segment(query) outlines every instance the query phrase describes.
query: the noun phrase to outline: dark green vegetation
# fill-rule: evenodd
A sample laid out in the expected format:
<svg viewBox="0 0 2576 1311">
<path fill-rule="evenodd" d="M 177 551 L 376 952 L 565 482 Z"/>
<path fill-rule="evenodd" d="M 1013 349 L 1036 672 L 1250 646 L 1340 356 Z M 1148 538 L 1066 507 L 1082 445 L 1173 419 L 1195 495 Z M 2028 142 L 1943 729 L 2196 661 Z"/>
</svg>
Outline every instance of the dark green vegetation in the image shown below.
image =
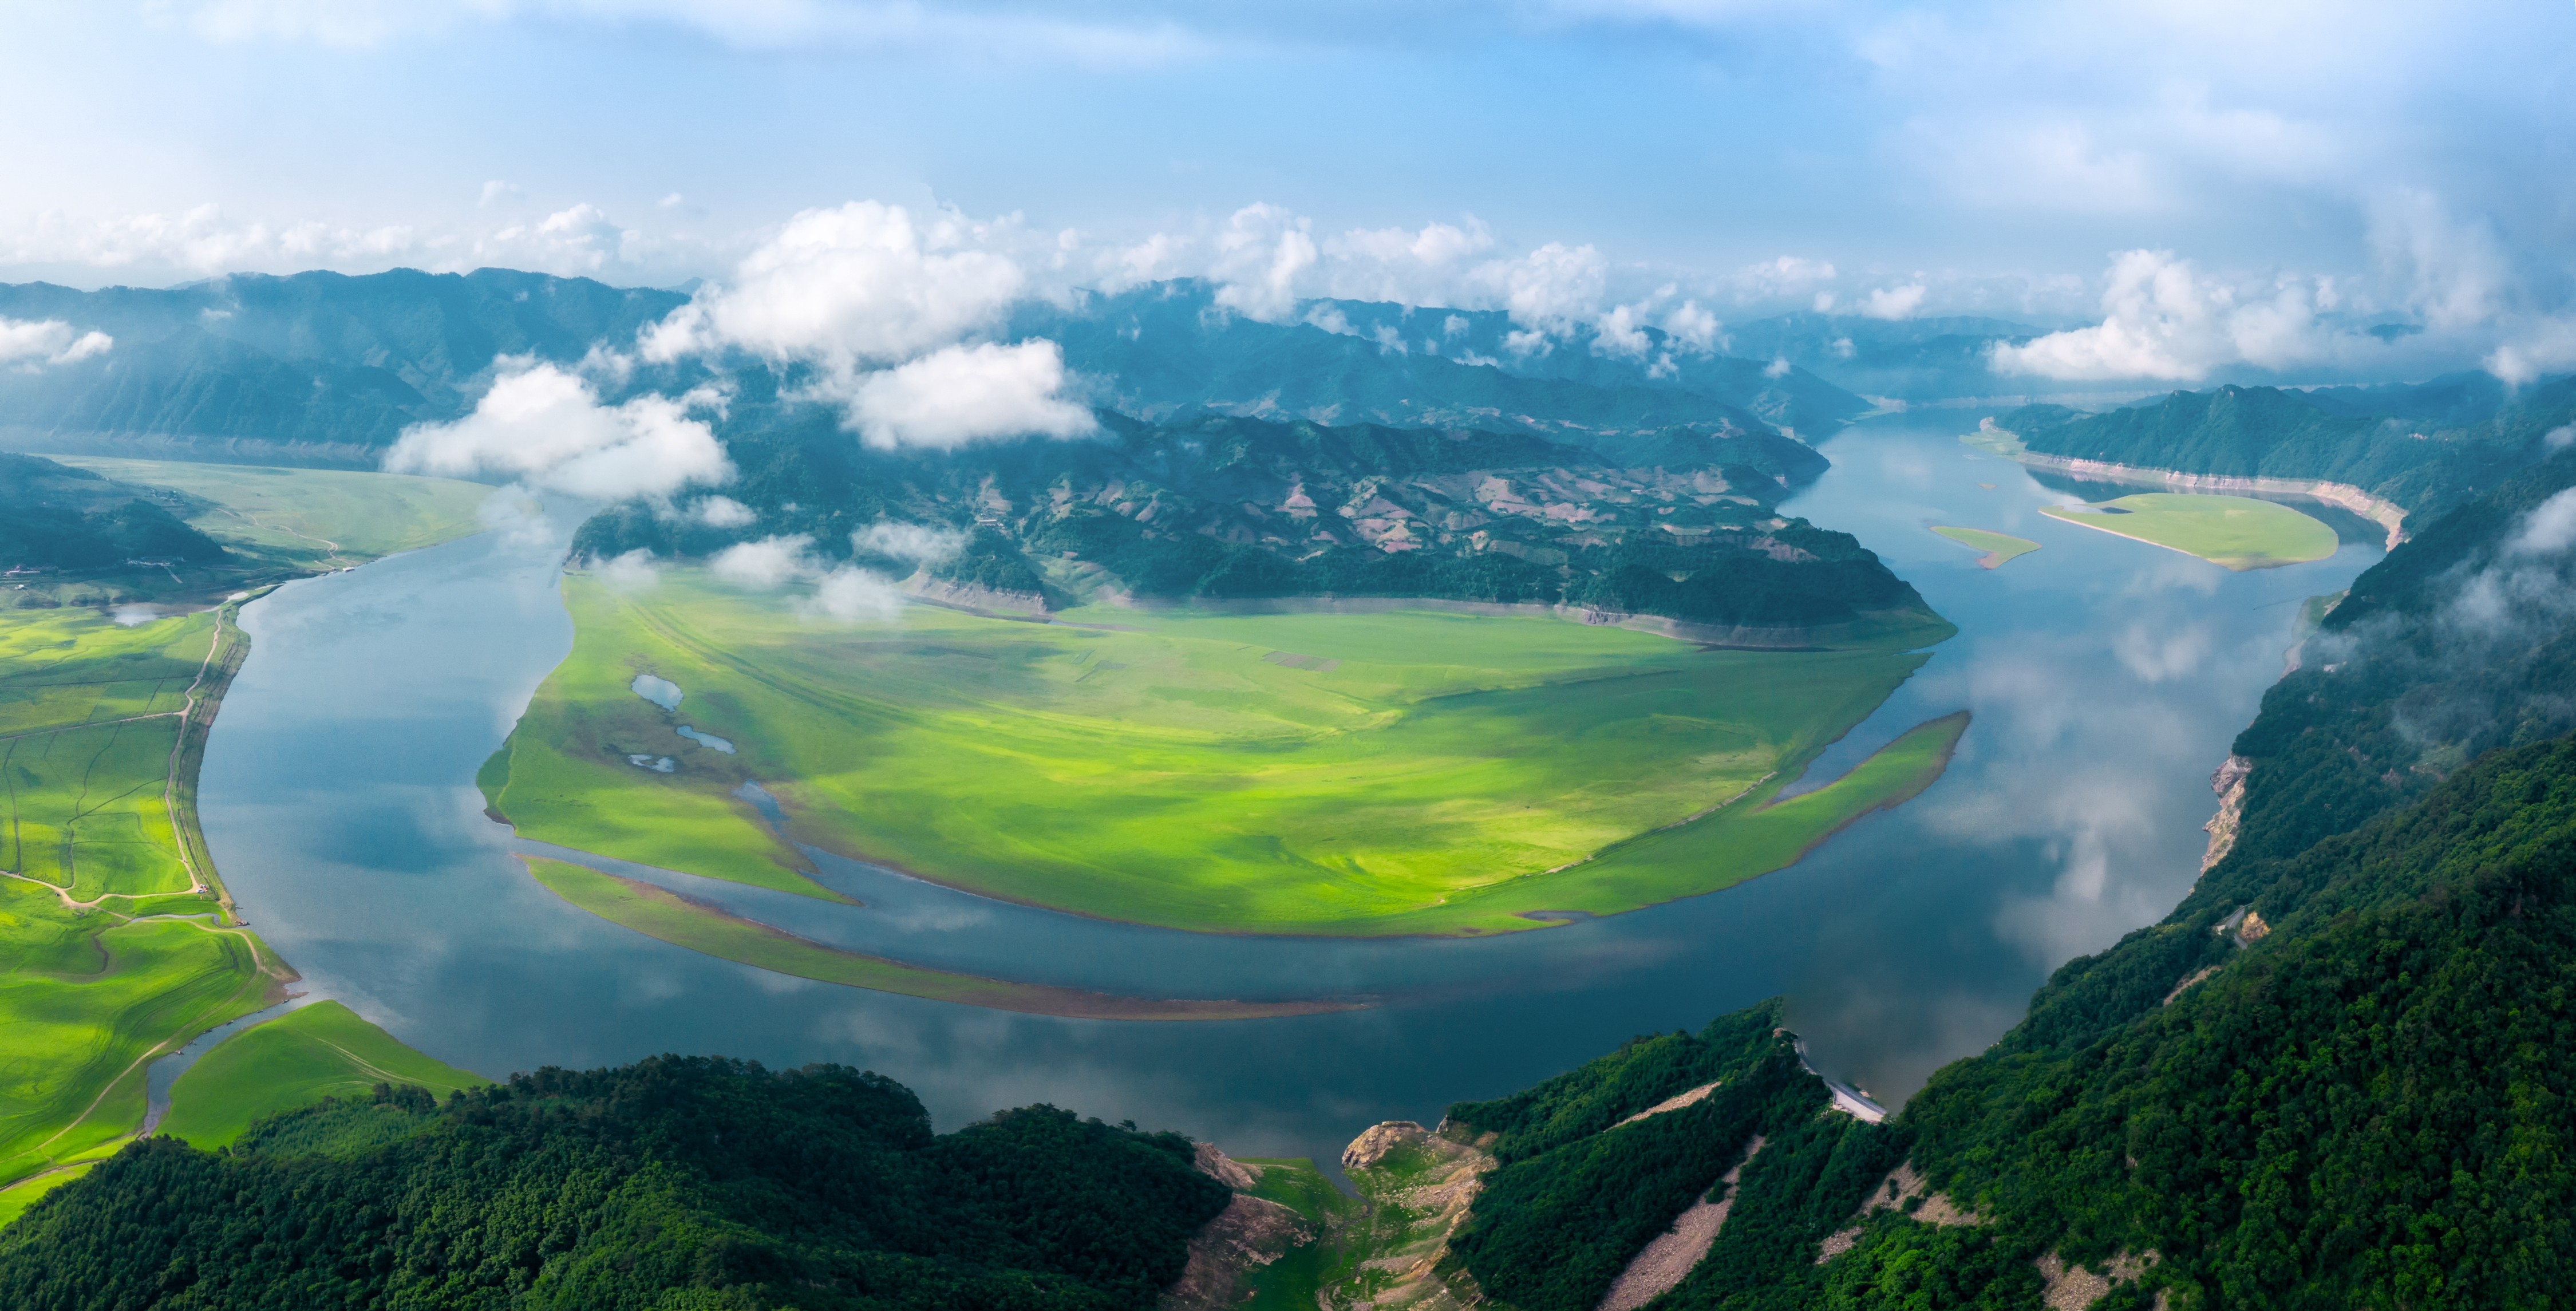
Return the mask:
<svg viewBox="0 0 2576 1311">
<path fill-rule="evenodd" d="M 1903 1158 L 1901 1133 L 1832 1111 L 1824 1082 L 1804 1070 L 1775 1001 L 1721 1018 L 1700 1033 L 1635 1039 L 1618 1052 L 1512 1097 L 1450 1108 L 1453 1136 L 1495 1135 L 1485 1146 L 1500 1164 L 1485 1180 L 1469 1221 L 1451 1240 L 1449 1260 L 1490 1297 L 1525 1311 L 1591 1311 L 1635 1254 L 1739 1164 L 1743 1166 L 1725 1224 L 1706 1258 L 1657 1306 L 1805 1306 L 1823 1288 L 1826 1272 L 1813 1261 L 1818 1242 L 1847 1225 L 1872 1188 Z M 1717 1088 L 1696 1103 L 1621 1124 L 1658 1103 L 1715 1080 Z M 1757 1134 L 1763 1147 L 1746 1161 Z"/>
<path fill-rule="evenodd" d="M 2315 396 L 2276 388 L 2227 386 L 2203 393 L 2179 392 L 2155 402 L 2093 415 L 2056 405 L 2030 405 L 1994 417 L 1995 425 L 2016 435 L 2033 454 L 2209 475 L 2324 481 L 2353 486 L 2404 509 L 2415 523 L 2431 519 L 2501 484 L 2512 472 L 2548 453 L 2547 435 L 2576 417 L 2576 380 L 2558 378 L 2508 399 L 2454 379 L 2403 389 L 2337 389 Z"/>
<path fill-rule="evenodd" d="M 1106 416 L 1109 434 L 1093 442 L 1025 441 L 950 452 L 867 451 L 822 416 L 730 441 L 748 476 L 728 492 L 761 512 L 757 527 L 698 529 L 639 505 L 606 512 L 583 527 L 575 551 L 601 558 L 644 547 L 662 554 L 707 554 L 738 538 L 801 532 L 824 554 L 852 554 L 851 532 L 884 519 L 982 526 L 953 568 L 956 579 L 1006 591 L 1242 602 L 1306 596 L 1415 597 L 1651 614 L 1714 626 L 1801 628 L 1890 613 L 1929 618 L 1918 595 L 1851 537 L 1777 515 L 1772 502 L 1826 467 L 1822 456 L 1765 428 L 1661 431 L 1651 462 L 1630 463 L 1589 446 L 1486 431 L 1339 427 L 1214 417 L 1163 427 Z M 857 553 L 860 562 L 901 577 L 913 564 Z"/>
<path fill-rule="evenodd" d="M 2067 1265 L 2111 1276 L 2098 1308 L 2549 1307 L 2576 1295 L 2576 750 L 2570 727 L 2568 499 L 2576 456 L 2559 456 L 2452 514 L 2362 577 L 2236 746 L 2252 763 L 2240 838 L 2170 918 L 2057 971 L 2023 1023 L 1984 1055 L 1944 1068 L 1889 1126 L 1865 1130 L 1789 1110 L 1821 1106 L 1821 1093 L 1782 1076 L 1769 1123 L 1795 1122 L 1749 1164 L 1710 1256 L 1653 1307 L 2028 1307 Z M 1724 1166 L 1679 1140 L 1641 1151 L 1619 1140 L 1695 1114 L 1723 1141 L 1748 1132 L 1721 1099 L 1767 1089 L 1763 1067 L 1737 1067 L 1707 1101 L 1621 1128 L 1602 1126 L 1716 1073 L 1749 1021 L 1738 1016 L 1695 1038 L 1655 1038 L 1516 1098 L 1452 1108 L 1453 1120 L 1494 1133 L 1495 1172 L 1451 1258 L 1490 1294 L 1524 1308 L 1589 1306 L 1609 1276 Z M 1902 1157 L 1940 1200 L 1861 1212 L 1860 1202 Z"/>
<path fill-rule="evenodd" d="M 35 569 L 89 573 L 121 571 L 142 560 L 194 567 L 215 564 L 226 556 L 221 544 L 184 522 L 173 508 L 189 508 L 180 494 L 111 481 L 97 474 L 38 457 L 0 454 L 0 566 L 14 572 Z"/>
<path fill-rule="evenodd" d="M 134 1146 L 45 1198 L 0 1236 L 0 1303 L 21 1311 L 154 1306 L 261 1311 L 287 1307 L 847 1309 L 1145 1308 L 1183 1270 L 1186 1238 L 1227 1204 L 1227 1189 L 1191 1169 L 1191 1143 L 1175 1135 L 1139 1133 L 1037 1105 L 938 1136 L 911 1092 L 884 1078 L 830 1065 L 780 1072 L 729 1060 L 662 1057 L 613 1071 L 544 1070 L 437 1102 L 417 1087 L 391 1087 L 265 1120 L 217 1156 L 165 1138 Z"/>
</svg>

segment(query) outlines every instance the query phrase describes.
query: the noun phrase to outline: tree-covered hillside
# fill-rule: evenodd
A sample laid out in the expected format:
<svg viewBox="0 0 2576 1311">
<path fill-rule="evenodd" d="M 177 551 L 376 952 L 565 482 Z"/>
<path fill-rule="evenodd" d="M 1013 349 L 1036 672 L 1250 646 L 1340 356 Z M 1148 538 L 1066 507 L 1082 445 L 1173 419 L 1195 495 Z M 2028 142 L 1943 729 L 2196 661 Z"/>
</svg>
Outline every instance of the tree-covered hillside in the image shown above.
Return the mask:
<svg viewBox="0 0 2576 1311">
<path fill-rule="evenodd" d="M 2344 388 L 2315 396 L 2277 388 L 2226 386 L 2207 392 L 2177 392 L 2159 401 L 2093 414 L 2055 405 L 2029 405 L 1998 415 L 1992 420 L 2036 454 L 2198 474 L 2328 481 L 2355 486 L 2407 510 L 2411 520 L 2429 519 L 2497 487 L 2516 470 L 2550 452 L 2549 435 L 2576 418 L 2576 379 L 2562 379 L 2533 388 L 2506 402 L 2457 379 L 2399 390 Z"/>
<path fill-rule="evenodd" d="M 1188 1140 L 1086 1121 L 1046 1106 L 1022 1109 L 940 1136 L 911 1092 L 881 1077 L 827 1065 L 780 1072 L 734 1061 L 664 1056 L 615 1071 L 541 1071 L 437 1103 L 418 1088 L 379 1088 L 373 1100 L 330 1102 L 263 1121 L 223 1154 L 208 1154 L 166 1137 L 135 1145 L 40 1202 L 0 1236 L 0 1304 L 21 1311 L 132 1307 L 254 1311 L 320 1307 L 757 1309 L 824 1311 L 1147 1308 L 1183 1270 L 1187 1238 L 1228 1204 L 1228 1190 L 1194 1169 Z"/>
<path fill-rule="evenodd" d="M 0 454 L 0 570 L 87 573 L 124 570 L 140 560 L 207 565 L 225 558 L 225 548 L 172 513 L 187 506 L 180 494 L 115 482 L 97 474 L 38 457 Z"/>
<path fill-rule="evenodd" d="M 823 417 L 732 438 L 731 450 L 746 476 L 727 490 L 756 516 L 718 530 L 643 503 L 608 511 L 583 527 L 574 549 L 599 558 L 645 548 L 660 554 L 708 554 L 734 541 L 788 533 L 901 577 L 913 564 L 870 556 L 850 535 L 882 519 L 970 528 L 976 578 L 1053 577 L 1052 588 L 1160 599 L 1384 596 L 1570 605 L 1726 626 L 1800 627 L 1847 622 L 1883 612 L 1929 619 L 1917 594 L 1849 536 L 1778 515 L 1772 503 L 1825 467 L 1822 456 L 1766 428 L 1673 429 L 1622 438 L 1618 455 L 1523 434 L 1289 423 L 1211 416 L 1167 427 L 1107 416 L 1102 440 L 996 443 L 945 453 L 861 448 Z M 1654 463 L 1627 462 L 1650 442 Z"/>
</svg>

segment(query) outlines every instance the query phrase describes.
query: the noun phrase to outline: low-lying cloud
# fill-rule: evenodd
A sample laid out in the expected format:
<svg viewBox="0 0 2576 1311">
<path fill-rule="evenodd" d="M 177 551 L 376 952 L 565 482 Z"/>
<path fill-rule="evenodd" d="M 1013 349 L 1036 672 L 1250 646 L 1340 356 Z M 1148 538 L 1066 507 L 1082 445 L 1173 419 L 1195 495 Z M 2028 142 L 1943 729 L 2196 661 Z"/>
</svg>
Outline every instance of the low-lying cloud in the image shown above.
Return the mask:
<svg viewBox="0 0 2576 1311">
<path fill-rule="evenodd" d="M 2287 278 L 2249 295 L 2167 251 L 2132 250 L 2115 257 L 2102 299 L 2103 321 L 2097 325 L 2047 334 L 2023 344 L 1998 343 L 1989 358 L 1998 372 L 2036 375 L 2063 380 L 2121 380 L 2198 381 L 2219 367 L 2240 362 L 2275 369 L 2322 358 L 2332 352 L 2316 316 L 2334 300 L 2331 282 Z"/>
<path fill-rule="evenodd" d="M 113 340 L 107 333 L 96 331 L 79 332 L 63 320 L 13 320 L 0 316 L 0 365 L 31 367 L 69 364 L 101 354 L 112 348 Z"/>
<path fill-rule="evenodd" d="M 506 359 L 503 371 L 469 415 L 449 423 L 419 424 L 405 430 L 383 461 L 387 471 L 454 477 L 501 475 L 540 489 L 605 500 L 665 499 L 689 486 L 730 482 L 736 472 L 708 425 L 691 414 L 719 403 L 713 392 L 694 391 L 676 400 L 658 395 L 641 396 L 615 406 L 603 405 L 588 380 L 550 364 Z"/>
<path fill-rule="evenodd" d="M 1053 341 L 1035 340 L 1009 345 L 967 340 L 990 330 L 1029 288 L 1029 277 L 1008 249 L 1016 230 L 1005 224 L 980 224 L 945 210 L 917 218 L 905 208 L 870 201 L 800 213 L 741 263 L 730 283 L 710 287 L 640 336 L 639 353 L 652 362 L 741 350 L 777 366 L 808 365 L 817 373 L 809 394 L 841 407 L 844 425 L 873 446 L 949 448 L 980 440 L 1035 435 L 1074 438 L 1096 430 Z"/>
<path fill-rule="evenodd" d="M 793 583 L 810 582 L 813 590 L 791 597 L 788 605 L 802 618 L 838 622 L 890 622 L 899 618 L 905 598 L 892 581 L 879 574 L 847 563 L 833 564 L 814 555 L 809 534 L 777 535 L 731 546 L 711 559 L 709 568 L 719 579 L 748 590 L 769 592 Z M 913 525 L 876 525 L 892 534 L 887 540 L 918 544 L 937 541 L 937 536 L 903 537 L 900 531 Z"/>
</svg>

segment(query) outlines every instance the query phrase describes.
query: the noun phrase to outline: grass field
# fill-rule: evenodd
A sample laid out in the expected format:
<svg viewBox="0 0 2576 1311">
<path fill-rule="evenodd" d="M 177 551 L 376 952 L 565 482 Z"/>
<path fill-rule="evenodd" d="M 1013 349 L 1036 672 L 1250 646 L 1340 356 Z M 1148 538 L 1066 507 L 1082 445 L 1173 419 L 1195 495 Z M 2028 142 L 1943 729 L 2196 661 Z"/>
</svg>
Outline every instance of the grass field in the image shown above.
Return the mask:
<svg viewBox="0 0 2576 1311">
<path fill-rule="evenodd" d="M 419 1055 L 338 1002 L 323 1000 L 228 1037 L 188 1068 L 172 1087 L 170 1110 L 156 1130 L 209 1150 L 230 1143 L 256 1119 L 330 1098 L 367 1098 L 376 1084 L 416 1085 L 443 1099 L 452 1090 L 483 1086 L 491 1081 Z"/>
<path fill-rule="evenodd" d="M 1358 1009 L 1363 1003 L 1340 1001 L 1256 1002 L 1143 998 L 1016 982 L 928 969 L 815 942 L 680 896 L 651 884 L 544 858 L 523 858 L 539 882 L 573 905 L 645 935 L 701 953 L 815 981 L 1009 1011 L 1076 1018 L 1175 1021 L 1246 1019 Z"/>
<path fill-rule="evenodd" d="M 1256 1172 L 1252 1195 L 1289 1207 L 1309 1225 L 1317 1240 L 1294 1248 L 1276 1260 L 1248 1271 L 1249 1296 L 1238 1306 L 1244 1311 L 1310 1311 L 1318 1306 L 1318 1292 L 1353 1272 L 1356 1262 L 1347 1231 L 1361 1221 L 1365 1203 L 1338 1190 L 1307 1158 L 1243 1158 L 1237 1162 Z"/>
<path fill-rule="evenodd" d="M 190 518 L 191 525 L 231 546 L 247 547 L 267 559 L 315 570 L 342 567 L 468 535 L 483 528 L 477 512 L 494 489 L 460 480 L 362 472 L 88 457 L 48 457 L 123 481 L 176 489 L 213 503 L 213 508 Z"/>
<path fill-rule="evenodd" d="M 1987 530 L 1934 524 L 1930 530 L 1939 535 L 1984 553 L 1979 563 L 1984 569 L 1994 569 L 2022 555 L 2041 549 L 2041 544 L 2027 539 Z"/>
<path fill-rule="evenodd" d="M 1765 805 L 1822 748 L 1876 708 L 1925 658 L 1892 640 L 1875 647 L 1794 653 L 1707 650 L 1658 636 L 1550 619 L 1424 613 L 1259 616 L 1072 610 L 1061 624 L 1015 623 L 915 605 L 890 626 L 826 626 L 675 569 L 647 593 L 620 596 L 586 576 L 565 581 L 577 640 L 482 779 L 495 807 L 529 837 L 663 867 L 812 892 L 799 855 L 733 793 L 753 779 L 781 800 L 794 839 L 991 895 L 1109 918 L 1201 930 L 1349 934 L 1494 932 L 1538 926 L 1530 911 L 1606 913 L 1713 889 L 1778 867 L 1834 828 L 1912 785 L 1909 767 L 1866 768 L 1786 807 Z M 670 713 L 628 691 L 639 672 L 675 681 L 686 698 Z M 730 756 L 676 735 L 681 724 L 731 740 Z M 675 761 L 668 775 L 627 763 L 630 754 Z"/>
<path fill-rule="evenodd" d="M 2119 498 L 2084 510 L 2043 507 L 2042 512 L 2052 518 L 2192 555 L 2237 572 L 2324 559 L 2333 555 L 2339 542 L 2331 526 L 2285 505 L 2243 497 L 2170 493 L 2142 493 Z"/>
<path fill-rule="evenodd" d="M 0 610 L 0 872 L 0 1155 L 0 1181 L 13 1180 L 113 1149 L 142 1118 L 144 1061 L 213 1025 L 258 1008 L 274 982 L 291 974 L 243 930 L 226 926 L 217 884 L 193 876 L 181 855 L 194 755 L 202 730 L 239 638 L 227 625 L 217 652 L 218 617 L 210 612 L 123 628 L 93 610 Z M 202 670 L 207 678 L 184 729 L 180 712 Z"/>
</svg>

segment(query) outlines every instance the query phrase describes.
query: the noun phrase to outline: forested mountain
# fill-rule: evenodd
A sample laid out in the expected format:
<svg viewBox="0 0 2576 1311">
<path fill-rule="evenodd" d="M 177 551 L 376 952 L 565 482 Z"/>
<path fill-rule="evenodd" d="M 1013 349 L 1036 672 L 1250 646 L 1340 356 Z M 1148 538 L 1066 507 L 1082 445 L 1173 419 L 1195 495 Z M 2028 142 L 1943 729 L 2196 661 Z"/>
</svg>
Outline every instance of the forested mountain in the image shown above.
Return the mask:
<svg viewBox="0 0 2576 1311">
<path fill-rule="evenodd" d="M 1228 1189 L 1192 1168 L 1192 1144 L 1176 1135 L 1136 1133 L 1040 1105 L 937 1136 L 912 1093 L 882 1077 L 826 1065 L 781 1072 L 733 1061 L 665 1056 L 613 1071 L 542 1071 L 436 1103 L 418 1088 L 380 1088 L 372 1101 L 334 1101 L 267 1120 L 221 1155 L 163 1138 L 133 1146 L 52 1195 L 0 1235 L 0 1303 L 21 1311 L 153 1306 L 208 1311 L 391 1306 L 434 1308 L 802 1308 L 806 1311 L 1147 1308 L 1183 1270 L 1187 1238 L 1229 1204 Z"/>
<path fill-rule="evenodd" d="M 863 449 L 823 418 L 733 437 L 730 448 L 747 475 L 728 491 L 755 515 L 721 529 L 640 504 L 608 511 L 583 527 L 574 550 L 599 559 L 639 548 L 662 554 L 708 555 L 731 542 L 790 533 L 899 577 L 913 564 L 871 555 L 851 535 L 882 518 L 976 530 L 967 552 L 939 572 L 1001 592 L 1232 599 L 1322 595 L 1424 597 L 1499 603 L 1567 604 L 1733 627 L 1813 627 L 1879 616 L 1935 623 L 1915 592 L 1849 536 L 1778 515 L 1772 504 L 1825 467 L 1817 453 L 1764 427 L 1686 428 L 1588 439 L 1590 446 L 1507 433 L 1285 423 L 1213 416 L 1166 426 L 1105 415 L 1103 440 L 996 443 L 947 453 Z"/>
<path fill-rule="evenodd" d="M 2576 1299 L 2576 862 L 2576 574 L 2576 452 L 2543 463 L 2439 522 L 2365 574 L 2235 746 L 2251 765 L 2238 840 L 2169 918 L 2056 972 L 2023 1022 L 1985 1054 L 1945 1067 L 1893 1121 L 1869 1129 L 1824 1113 L 1821 1091 L 1761 1053 L 1769 1012 L 1726 1018 L 1702 1035 L 1651 1039 L 1514 1099 L 1451 1108 L 1453 1137 L 1484 1140 L 1499 1164 L 1447 1260 L 1485 1292 L 1520 1308 L 1591 1308 L 1616 1272 L 1725 1169 L 1743 1170 L 1710 1253 L 1650 1307 L 2029 1307 L 2330 1307 L 2545 1307 Z M 1609 1125 L 1655 1099 L 1724 1077 L 1700 1105 L 1705 1135 Z"/>
<path fill-rule="evenodd" d="M 38 457 L 0 454 L 0 570 L 84 573 L 121 570 L 140 562 L 207 564 L 224 559 L 225 548 L 172 512 L 191 508 L 180 493 L 117 482 L 92 472 Z"/>
<path fill-rule="evenodd" d="M 1871 408 L 1868 402 L 1805 371 L 1677 343 L 1659 328 L 1639 326 L 1629 348 L 1578 328 L 1564 342 L 1527 330 L 1500 311 L 1455 311 L 1356 301 L 1313 301 L 1298 322 L 1271 324 L 1225 312 L 1203 280 L 1151 284 L 1112 296 L 1077 295 L 1067 307 L 1032 301 L 1013 316 L 1008 336 L 1045 336 L 1063 344 L 1068 365 L 1100 381 L 1098 403 L 1142 418 L 1163 418 L 1199 409 L 1256 417 L 1525 431 L 1545 435 L 1646 430 L 1682 425 L 1784 426 L 1812 441 Z"/>
<path fill-rule="evenodd" d="M 578 361 L 596 342 L 626 342 L 688 298 L 677 292 L 613 288 L 591 280 L 486 269 L 463 275 L 401 271 L 357 277 L 319 271 L 281 277 L 243 273 L 167 289 L 109 288 L 87 292 L 41 283 L 0 286 L 0 318 L 64 321 L 79 332 L 106 332 L 115 343 L 107 350 L 40 369 L 0 371 L 0 441 L 20 447 L 371 466 L 407 424 L 453 418 L 470 407 L 499 355 L 528 355 L 560 362 Z"/>
<path fill-rule="evenodd" d="M 2198 474 L 2325 481 L 2352 485 L 2403 508 L 2419 524 L 2500 485 L 2509 474 L 2552 451 L 2551 435 L 2576 417 L 2576 378 L 2537 385 L 2507 400 L 2470 379 L 2454 378 L 2407 388 L 2338 388 L 2312 394 L 2275 388 L 2226 386 L 2206 392 L 2177 392 L 2158 401 L 2094 414 L 2055 405 L 2028 405 L 1997 416 L 1992 421 L 2036 454 Z"/>
</svg>

